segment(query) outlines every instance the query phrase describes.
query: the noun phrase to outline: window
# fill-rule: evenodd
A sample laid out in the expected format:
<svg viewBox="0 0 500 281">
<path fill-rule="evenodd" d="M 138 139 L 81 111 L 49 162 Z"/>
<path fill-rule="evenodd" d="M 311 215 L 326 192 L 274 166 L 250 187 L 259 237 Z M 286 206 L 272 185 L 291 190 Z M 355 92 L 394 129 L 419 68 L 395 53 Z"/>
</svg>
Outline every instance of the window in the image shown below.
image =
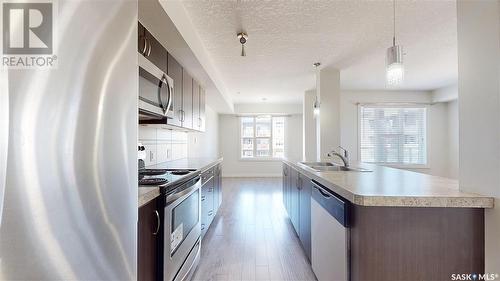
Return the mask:
<svg viewBox="0 0 500 281">
<path fill-rule="evenodd" d="M 241 158 L 245 159 L 266 158 L 283 158 L 285 151 L 285 117 L 263 115 L 259 116 L 248 116 L 240 118 L 241 126 Z"/>
<path fill-rule="evenodd" d="M 426 120 L 426 106 L 418 106 L 406 107 L 402 106 L 396 107 L 380 105 L 381 106 L 360 106 L 360 136 L 359 140 L 360 160 L 364 162 L 388 164 L 401 165 L 427 165 Z"/>
</svg>

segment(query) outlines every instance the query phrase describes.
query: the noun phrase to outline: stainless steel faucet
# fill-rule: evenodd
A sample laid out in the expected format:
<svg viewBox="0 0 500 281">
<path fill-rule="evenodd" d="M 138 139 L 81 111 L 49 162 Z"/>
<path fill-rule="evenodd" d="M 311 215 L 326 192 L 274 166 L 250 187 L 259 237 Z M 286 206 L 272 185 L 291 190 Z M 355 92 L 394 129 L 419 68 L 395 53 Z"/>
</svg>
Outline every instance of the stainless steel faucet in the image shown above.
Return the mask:
<svg viewBox="0 0 500 281">
<path fill-rule="evenodd" d="M 345 167 L 348 167 L 349 165 L 349 155 L 348 150 L 347 150 L 341 146 L 337 146 L 343 151 L 343 155 L 334 150 L 327 154 L 329 158 L 330 157 L 337 156 L 343 161 Z"/>
</svg>

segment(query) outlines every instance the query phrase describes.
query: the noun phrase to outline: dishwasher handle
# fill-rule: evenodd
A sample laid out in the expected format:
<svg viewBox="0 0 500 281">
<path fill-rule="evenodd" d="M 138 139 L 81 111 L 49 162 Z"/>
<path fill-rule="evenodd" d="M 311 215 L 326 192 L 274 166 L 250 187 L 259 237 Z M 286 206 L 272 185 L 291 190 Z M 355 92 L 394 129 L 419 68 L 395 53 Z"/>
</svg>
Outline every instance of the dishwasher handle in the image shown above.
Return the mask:
<svg viewBox="0 0 500 281">
<path fill-rule="evenodd" d="M 349 227 L 350 209 L 350 202 L 326 188 L 319 183 L 314 180 L 310 180 L 313 186 L 312 193 L 312 199 L 316 201 L 323 208 L 343 226 L 345 227 Z"/>
</svg>

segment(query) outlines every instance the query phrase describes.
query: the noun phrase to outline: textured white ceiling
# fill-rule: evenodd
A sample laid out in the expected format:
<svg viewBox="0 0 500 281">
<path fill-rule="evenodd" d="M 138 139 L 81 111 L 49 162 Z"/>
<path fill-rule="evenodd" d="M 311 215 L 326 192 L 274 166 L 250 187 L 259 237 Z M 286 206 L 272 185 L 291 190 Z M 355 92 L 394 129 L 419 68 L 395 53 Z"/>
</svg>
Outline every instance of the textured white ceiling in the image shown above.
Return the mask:
<svg viewBox="0 0 500 281">
<path fill-rule="evenodd" d="M 341 89 L 385 89 L 385 52 L 392 42 L 392 1 L 297 1 L 221 0 L 217 1 L 193 0 L 184 0 L 184 6 L 215 67 L 219 71 L 226 86 L 236 103 L 260 102 L 264 97 L 269 102 L 291 103 L 300 101 L 305 90 L 314 88 L 315 83 L 313 62 L 320 61 L 324 67 L 334 67 L 341 70 Z M 405 54 L 405 82 L 401 89 L 430 90 L 454 83 L 457 79 L 457 55 L 456 6 L 455 1 L 436 0 L 432 1 L 396 1 L 397 42 L 404 46 Z M 240 57 L 241 48 L 235 34 L 241 30 L 247 31 L 249 38 L 246 45 L 247 57 Z"/>
</svg>

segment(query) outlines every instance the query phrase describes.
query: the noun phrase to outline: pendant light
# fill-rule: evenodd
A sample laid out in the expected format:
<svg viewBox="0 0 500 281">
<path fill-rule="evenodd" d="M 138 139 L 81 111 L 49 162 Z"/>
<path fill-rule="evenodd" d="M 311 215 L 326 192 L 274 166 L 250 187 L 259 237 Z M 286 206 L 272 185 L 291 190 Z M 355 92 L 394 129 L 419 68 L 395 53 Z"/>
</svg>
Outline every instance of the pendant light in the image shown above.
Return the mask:
<svg viewBox="0 0 500 281">
<path fill-rule="evenodd" d="M 315 117 L 319 116 L 320 112 L 320 103 L 318 99 L 317 93 L 316 92 L 315 100 L 313 106 L 313 113 L 314 117 Z M 317 62 L 313 64 L 315 68 L 316 74 L 318 70 L 318 67 L 322 64 L 319 62 Z"/>
<path fill-rule="evenodd" d="M 387 49 L 386 58 L 386 82 L 388 86 L 396 86 L 402 84 L 404 79 L 403 50 L 402 45 L 396 45 L 395 30 L 396 32 L 396 18 L 395 7 L 397 1 L 393 0 L 393 42 L 392 46 Z"/>
</svg>

